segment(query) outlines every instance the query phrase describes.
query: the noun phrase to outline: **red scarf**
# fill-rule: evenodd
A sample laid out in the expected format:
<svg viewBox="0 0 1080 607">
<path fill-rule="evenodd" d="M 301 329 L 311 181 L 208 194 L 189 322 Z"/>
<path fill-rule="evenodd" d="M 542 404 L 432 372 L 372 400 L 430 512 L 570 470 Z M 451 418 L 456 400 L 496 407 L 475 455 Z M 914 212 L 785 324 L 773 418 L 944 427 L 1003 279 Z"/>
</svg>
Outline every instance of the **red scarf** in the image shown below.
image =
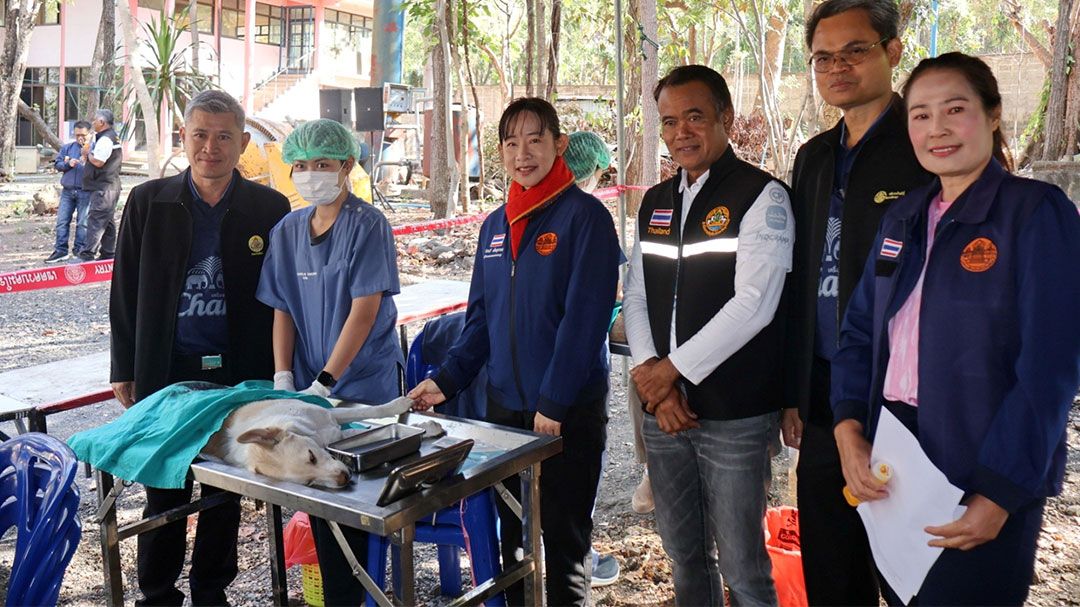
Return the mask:
<svg viewBox="0 0 1080 607">
<path fill-rule="evenodd" d="M 515 181 L 511 182 L 506 209 L 506 213 L 510 226 L 510 238 L 513 260 L 518 258 L 520 243 L 531 214 L 552 201 L 575 182 L 574 176 L 561 156 L 557 157 L 551 169 L 537 186 L 526 189 Z"/>
</svg>

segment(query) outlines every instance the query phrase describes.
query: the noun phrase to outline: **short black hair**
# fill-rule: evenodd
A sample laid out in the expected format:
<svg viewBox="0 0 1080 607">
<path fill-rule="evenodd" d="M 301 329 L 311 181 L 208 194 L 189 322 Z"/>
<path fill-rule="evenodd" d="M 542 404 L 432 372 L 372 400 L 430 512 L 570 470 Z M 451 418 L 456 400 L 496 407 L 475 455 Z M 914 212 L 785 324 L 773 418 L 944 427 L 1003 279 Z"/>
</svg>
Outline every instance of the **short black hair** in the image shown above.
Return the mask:
<svg viewBox="0 0 1080 607">
<path fill-rule="evenodd" d="M 84 120 L 80 120 L 75 122 L 72 129 L 78 129 L 80 128 L 90 130 L 93 128 L 90 122 Z"/>
<path fill-rule="evenodd" d="M 664 88 L 682 85 L 694 82 L 700 82 L 706 85 L 710 91 L 715 102 L 718 115 L 733 107 L 730 92 L 724 77 L 711 68 L 703 65 L 687 65 L 674 68 L 658 82 L 653 92 L 654 100 L 658 102 L 661 92 Z"/>
<path fill-rule="evenodd" d="M 523 113 L 530 113 L 536 116 L 540 124 L 541 132 L 548 129 L 556 139 L 561 135 L 559 119 L 556 110 L 553 105 L 544 99 L 536 97 L 525 97 L 516 99 L 509 104 L 501 116 L 498 129 L 499 142 L 501 143 L 510 135 L 509 130 L 514 120 Z"/>
<path fill-rule="evenodd" d="M 805 33 L 807 48 L 812 48 L 812 40 L 817 27 L 821 20 L 832 17 L 851 10 L 866 10 L 872 28 L 883 38 L 890 40 L 898 37 L 899 11 L 895 0 L 826 0 L 815 8 L 805 26 Z"/>
</svg>

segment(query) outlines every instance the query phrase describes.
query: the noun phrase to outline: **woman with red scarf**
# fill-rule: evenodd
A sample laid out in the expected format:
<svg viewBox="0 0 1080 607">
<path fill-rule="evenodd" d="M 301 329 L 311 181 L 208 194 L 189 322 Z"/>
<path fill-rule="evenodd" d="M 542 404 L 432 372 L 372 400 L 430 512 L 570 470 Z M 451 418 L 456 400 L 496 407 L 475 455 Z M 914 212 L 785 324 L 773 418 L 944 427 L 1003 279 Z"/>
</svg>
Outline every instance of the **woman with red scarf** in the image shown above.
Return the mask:
<svg viewBox="0 0 1080 607">
<path fill-rule="evenodd" d="M 422 410 L 440 403 L 466 385 L 485 364 L 489 379 L 486 421 L 563 437 L 563 451 L 541 464 L 541 524 L 544 538 L 547 602 L 552 605 L 586 605 L 588 597 L 586 562 L 590 554 L 591 516 L 606 438 L 608 375 L 607 330 L 616 292 L 619 265 L 623 260 L 611 215 L 597 199 L 580 190 L 562 157 L 569 140 L 560 130 L 558 116 L 551 104 L 539 98 L 521 98 L 511 103 L 500 118 L 499 147 L 506 172 L 512 180 L 507 203 L 492 213 L 481 227 L 464 330 L 437 374 L 408 393 Z M 518 560 L 522 540 L 521 521 L 499 500 L 504 569 Z M 520 582 L 507 591 L 508 603 L 518 605 L 523 603 L 523 588 Z M 520 485 L 514 477 L 505 486 L 519 496 Z"/>
</svg>

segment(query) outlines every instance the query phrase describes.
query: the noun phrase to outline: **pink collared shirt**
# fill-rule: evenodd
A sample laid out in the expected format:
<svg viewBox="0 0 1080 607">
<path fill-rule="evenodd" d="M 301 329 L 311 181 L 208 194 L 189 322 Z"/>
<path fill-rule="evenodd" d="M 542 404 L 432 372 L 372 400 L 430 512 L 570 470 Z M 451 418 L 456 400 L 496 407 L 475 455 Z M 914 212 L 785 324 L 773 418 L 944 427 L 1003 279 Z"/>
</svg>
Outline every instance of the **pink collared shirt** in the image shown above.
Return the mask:
<svg viewBox="0 0 1080 607">
<path fill-rule="evenodd" d="M 890 354 L 883 387 L 883 395 L 886 400 L 903 402 L 913 406 L 918 406 L 918 365 L 919 319 L 926 266 L 925 261 L 920 276 L 913 290 L 898 312 L 889 322 L 889 332 Z M 943 201 L 940 192 L 931 203 L 929 209 L 926 259 L 928 263 L 937 226 L 941 218 L 952 203 Z"/>
</svg>

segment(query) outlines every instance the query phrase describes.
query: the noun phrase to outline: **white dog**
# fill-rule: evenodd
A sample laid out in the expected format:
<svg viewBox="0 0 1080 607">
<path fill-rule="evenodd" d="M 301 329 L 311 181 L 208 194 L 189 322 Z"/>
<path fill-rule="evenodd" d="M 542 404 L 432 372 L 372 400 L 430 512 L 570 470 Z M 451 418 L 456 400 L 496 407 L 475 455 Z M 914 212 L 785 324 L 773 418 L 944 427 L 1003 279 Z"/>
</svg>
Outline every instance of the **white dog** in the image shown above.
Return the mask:
<svg viewBox="0 0 1080 607">
<path fill-rule="evenodd" d="M 326 446 L 345 437 L 340 425 L 365 419 L 393 416 L 409 411 L 412 399 L 401 397 L 385 404 L 376 406 L 357 405 L 328 408 L 293 399 L 260 401 L 239 407 L 227 417 L 221 429 L 212 435 L 202 453 L 206 455 L 268 477 L 313 486 L 340 488 L 349 484 L 351 476 L 349 469 L 326 450 Z"/>
</svg>

